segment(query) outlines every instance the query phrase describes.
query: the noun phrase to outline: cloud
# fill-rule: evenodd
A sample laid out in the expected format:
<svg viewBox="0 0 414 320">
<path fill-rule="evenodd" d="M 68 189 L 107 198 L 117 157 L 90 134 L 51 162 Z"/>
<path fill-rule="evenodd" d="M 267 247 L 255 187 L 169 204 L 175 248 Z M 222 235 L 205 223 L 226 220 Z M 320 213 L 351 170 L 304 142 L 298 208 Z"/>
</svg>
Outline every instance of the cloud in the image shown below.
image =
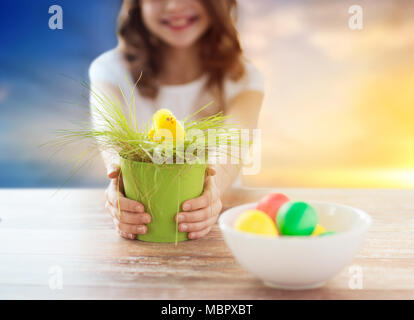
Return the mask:
<svg viewBox="0 0 414 320">
<path fill-rule="evenodd" d="M 414 49 L 414 22 L 411 18 L 414 13 L 414 4 L 408 1 L 398 5 L 382 0 L 364 2 L 362 6 L 363 10 L 363 30 L 359 31 L 349 30 L 348 21 L 351 15 L 348 11 L 350 4 L 346 2 L 338 2 L 326 1 L 283 4 L 285 3 L 264 1 L 260 3 L 243 0 L 241 4 L 242 10 L 240 28 L 242 42 L 248 53 L 254 57 L 260 57 L 271 54 L 272 48 L 286 41 L 298 41 L 307 42 L 311 49 L 315 48 L 335 61 L 356 57 L 362 58 L 395 52 Z"/>
<path fill-rule="evenodd" d="M 241 16 L 240 30 L 242 35 L 242 38 L 246 44 L 246 46 L 253 47 L 258 45 L 263 47 L 280 37 L 290 37 L 301 33 L 304 31 L 303 16 L 303 8 L 295 5 L 291 5 L 289 6 L 273 7 L 265 13 L 255 11 L 247 6 L 245 9 L 246 14 Z"/>
<path fill-rule="evenodd" d="M 412 95 L 407 94 L 412 87 L 412 59 L 414 47 L 414 22 L 411 18 L 414 3 L 406 2 L 404 6 L 396 6 L 381 0 L 376 1 L 368 0 L 363 3 L 364 15 L 364 27 L 362 31 L 351 31 L 348 26 L 350 3 L 328 1 L 289 3 L 252 2 L 245 8 L 248 13 L 243 18 L 240 30 L 246 53 L 255 65 L 262 71 L 266 81 L 266 93 L 260 119 L 264 139 L 263 143 L 264 157 L 275 166 L 282 164 L 293 166 L 326 165 L 387 165 L 400 166 L 413 164 L 414 154 L 408 157 L 407 146 L 413 146 L 413 134 L 410 125 L 414 118 L 408 107 L 412 105 Z M 393 145 L 384 142 L 385 138 L 377 139 L 377 132 L 387 128 L 387 136 Z M 405 72 L 400 74 L 393 68 L 401 68 Z M 383 77 L 388 80 L 379 82 L 379 77 Z"/>
<path fill-rule="evenodd" d="M 332 30 L 322 30 L 309 34 L 308 41 L 314 46 L 321 50 L 331 58 L 335 60 L 342 60 L 352 58 L 378 57 L 384 54 L 401 51 L 412 51 L 414 47 L 414 39 L 412 36 L 414 33 L 414 21 L 406 21 L 403 25 L 393 27 L 379 23 L 365 27 L 362 31 L 352 31 L 348 29 Z"/>
</svg>

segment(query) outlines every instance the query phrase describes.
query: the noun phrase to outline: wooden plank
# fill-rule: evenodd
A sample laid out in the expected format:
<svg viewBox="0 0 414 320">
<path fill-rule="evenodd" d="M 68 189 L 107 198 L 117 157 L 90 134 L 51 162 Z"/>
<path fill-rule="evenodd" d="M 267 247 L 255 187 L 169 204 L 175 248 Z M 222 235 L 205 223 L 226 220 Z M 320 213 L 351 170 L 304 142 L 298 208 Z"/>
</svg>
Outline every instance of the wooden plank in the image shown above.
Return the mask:
<svg viewBox="0 0 414 320">
<path fill-rule="evenodd" d="M 410 190 L 296 189 L 277 190 L 297 199 L 333 201 L 359 207 L 373 215 L 373 225 L 363 246 L 353 263 L 361 267 L 363 272 L 363 290 L 352 290 L 349 286 L 350 276 L 348 267 L 320 289 L 305 291 L 284 291 L 268 288 L 242 268 L 234 259 L 223 241 L 219 228 L 215 226 L 210 234 L 201 239 L 179 243 L 178 248 L 171 244 L 157 244 L 122 239 L 114 231 L 111 220 L 103 210 L 103 189 L 63 189 L 52 198 L 53 189 L 2 189 L 0 195 L 0 298 L 91 299 L 319 299 L 414 299 L 414 192 Z M 239 189 L 231 196 L 226 196 L 225 203 L 227 207 L 243 203 L 255 201 L 268 192 L 276 190 L 264 189 Z M 57 267 L 63 272 L 63 290 L 50 290 L 49 285 L 51 267 Z"/>
</svg>

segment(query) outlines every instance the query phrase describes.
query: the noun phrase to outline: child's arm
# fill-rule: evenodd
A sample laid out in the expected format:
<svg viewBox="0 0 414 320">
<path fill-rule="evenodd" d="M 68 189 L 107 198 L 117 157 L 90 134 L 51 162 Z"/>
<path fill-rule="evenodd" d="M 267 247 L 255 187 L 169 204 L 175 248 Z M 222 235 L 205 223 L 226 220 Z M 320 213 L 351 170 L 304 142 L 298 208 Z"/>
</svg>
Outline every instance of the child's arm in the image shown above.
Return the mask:
<svg viewBox="0 0 414 320">
<path fill-rule="evenodd" d="M 248 129 L 250 131 L 257 128 L 258 120 L 264 94 L 260 91 L 250 90 L 242 92 L 238 95 L 230 102 L 226 112 L 230 116 L 228 120 L 232 123 L 237 124 L 243 129 Z M 229 189 L 237 177 L 240 173 L 241 165 L 233 164 L 227 163 L 229 164 L 220 164 L 215 166 L 217 174 L 216 182 L 222 196 L 228 189 Z"/>
</svg>

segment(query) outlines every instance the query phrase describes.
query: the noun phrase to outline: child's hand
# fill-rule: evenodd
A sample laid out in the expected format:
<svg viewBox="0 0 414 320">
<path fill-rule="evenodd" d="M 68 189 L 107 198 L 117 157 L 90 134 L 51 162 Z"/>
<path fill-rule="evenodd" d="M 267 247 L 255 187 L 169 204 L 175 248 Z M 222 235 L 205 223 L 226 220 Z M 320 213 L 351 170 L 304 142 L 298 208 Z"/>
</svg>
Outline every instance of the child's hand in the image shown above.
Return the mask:
<svg viewBox="0 0 414 320">
<path fill-rule="evenodd" d="M 123 237 L 129 239 L 136 239 L 137 234 L 145 234 L 147 230 L 146 224 L 151 221 L 151 216 L 147 213 L 144 212 L 144 206 L 139 202 L 129 199 L 124 196 L 124 190 L 121 177 L 119 174 L 120 169 L 115 164 L 108 172 L 108 177 L 111 179 L 110 183 L 105 192 L 106 196 L 106 202 L 105 207 L 108 213 L 113 217 L 113 221 L 118 232 Z M 119 192 L 119 202 L 121 213 L 119 215 L 118 202 L 118 180 L 120 177 Z"/>
<path fill-rule="evenodd" d="M 222 209 L 222 203 L 220 197 L 220 193 L 215 183 L 215 170 L 211 168 L 208 168 L 203 194 L 200 197 L 188 200 L 182 205 L 183 212 L 179 212 L 176 217 L 179 223 L 178 230 L 182 232 L 188 232 L 189 239 L 198 239 L 208 234 L 214 224 L 215 224 Z"/>
</svg>

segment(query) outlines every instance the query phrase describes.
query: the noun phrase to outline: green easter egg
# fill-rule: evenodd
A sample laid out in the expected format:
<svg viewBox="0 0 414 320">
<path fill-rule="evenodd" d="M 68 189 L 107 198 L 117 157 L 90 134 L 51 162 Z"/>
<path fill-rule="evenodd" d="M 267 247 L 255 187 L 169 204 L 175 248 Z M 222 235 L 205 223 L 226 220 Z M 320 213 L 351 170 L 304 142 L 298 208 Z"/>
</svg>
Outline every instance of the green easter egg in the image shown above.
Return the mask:
<svg viewBox="0 0 414 320">
<path fill-rule="evenodd" d="M 279 230 L 282 235 L 301 236 L 307 236 L 311 235 L 315 228 L 318 222 L 318 217 L 316 212 L 314 208 L 308 204 L 304 202 L 287 202 L 280 208 L 276 218 L 277 225 Z"/>
<path fill-rule="evenodd" d="M 319 235 L 320 236 L 326 236 L 336 234 L 336 232 L 332 231 L 329 231 L 325 232 Z"/>
</svg>

